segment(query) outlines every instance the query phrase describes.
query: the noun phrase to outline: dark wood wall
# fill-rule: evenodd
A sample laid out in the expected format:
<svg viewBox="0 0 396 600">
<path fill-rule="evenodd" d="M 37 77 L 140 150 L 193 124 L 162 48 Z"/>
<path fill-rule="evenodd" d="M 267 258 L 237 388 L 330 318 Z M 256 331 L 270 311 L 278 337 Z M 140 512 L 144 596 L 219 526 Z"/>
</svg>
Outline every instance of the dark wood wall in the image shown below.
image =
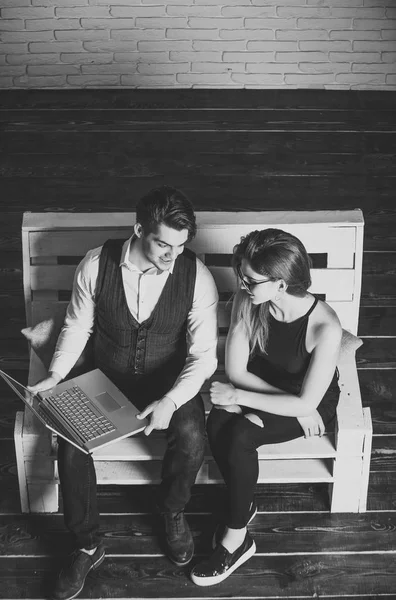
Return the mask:
<svg viewBox="0 0 396 600">
<path fill-rule="evenodd" d="M 153 186 L 166 183 L 179 187 L 189 195 L 197 210 L 245 210 L 362 208 L 366 221 L 363 287 L 362 293 L 360 334 L 367 338 L 359 359 L 361 369 L 384 368 L 391 370 L 396 367 L 395 323 L 396 279 L 393 257 L 396 250 L 396 134 L 396 93 L 366 91 L 276 90 L 100 90 L 59 91 L 61 90 L 0 91 L 0 291 L 0 333 L 1 365 L 9 368 L 26 369 L 26 348 L 18 333 L 24 319 L 21 286 L 20 226 L 23 211 L 117 211 L 134 210 L 137 199 Z"/>
<path fill-rule="evenodd" d="M 394 593 L 390 556 L 375 555 L 375 550 L 394 549 L 390 541 L 381 541 L 379 531 L 394 531 L 393 512 L 396 508 L 396 167 L 396 93 L 375 91 L 261 90 L 107 90 L 51 91 L 0 91 L 0 367 L 25 380 L 27 372 L 27 347 L 19 331 L 24 325 L 20 231 L 23 211 L 133 211 L 139 197 L 153 187 L 165 183 L 179 187 L 189 195 L 197 210 L 283 210 L 362 208 L 365 218 L 365 244 L 359 333 L 365 341 L 358 353 L 359 376 L 364 405 L 372 407 L 374 434 L 368 505 L 369 511 L 388 511 L 383 518 L 343 521 L 323 519 L 317 527 L 346 527 L 354 539 L 354 549 L 374 551 L 369 561 L 355 556 L 350 560 L 317 557 L 317 572 L 324 568 L 328 577 L 344 567 L 344 594 L 363 589 L 358 573 L 364 573 L 370 583 L 366 591 L 377 588 L 383 593 Z M 19 511 L 12 440 L 14 415 L 20 403 L 0 384 L 1 514 Z M 321 499 L 303 486 L 280 488 L 267 486 L 260 507 L 267 511 L 327 510 Z M 105 512 L 127 509 L 119 497 L 106 492 L 100 504 Z M 208 490 L 194 498 L 193 510 L 210 510 L 214 492 Z M 254 585 L 254 579 L 244 580 L 248 596 L 262 594 Z M 279 569 L 287 574 L 298 568 L 289 556 Z M 163 594 L 170 596 L 182 593 L 172 588 L 172 573 Z M 311 543 L 303 537 L 297 551 L 313 549 Z M 135 577 L 140 578 L 146 559 L 138 559 Z M 347 538 L 341 538 L 336 549 L 349 549 Z M 59 520 L 46 521 L 50 530 L 60 527 Z M 277 585 L 268 589 L 268 595 L 279 595 Z M 308 595 L 309 586 L 291 590 Z M 18 597 L 18 586 L 6 597 Z M 345 572 L 356 573 L 351 583 Z M 144 490 L 139 495 L 146 510 Z M 36 543 L 34 551 L 40 554 L 42 546 Z M 133 595 L 127 579 L 124 587 Z M 256 569 L 258 558 L 249 563 Z M 295 552 L 293 541 L 287 551 Z M 263 519 L 262 527 L 272 527 Z M 300 522 L 309 525 L 310 517 Z M 112 526 L 121 528 L 117 519 Z M 148 596 L 157 593 L 148 588 Z M 321 550 L 334 551 L 325 545 Z"/>
</svg>

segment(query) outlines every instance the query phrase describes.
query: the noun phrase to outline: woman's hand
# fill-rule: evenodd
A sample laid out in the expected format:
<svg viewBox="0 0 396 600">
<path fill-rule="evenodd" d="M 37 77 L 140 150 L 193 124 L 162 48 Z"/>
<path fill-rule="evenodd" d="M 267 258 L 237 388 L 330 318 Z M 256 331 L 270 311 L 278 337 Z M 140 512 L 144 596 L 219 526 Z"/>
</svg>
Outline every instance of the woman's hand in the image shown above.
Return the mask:
<svg viewBox="0 0 396 600">
<path fill-rule="evenodd" d="M 210 397 L 211 401 L 214 406 L 221 407 L 233 405 L 237 405 L 237 389 L 230 383 L 212 382 L 210 389 Z"/>
<path fill-rule="evenodd" d="M 325 432 L 325 427 L 322 419 L 320 415 L 316 409 L 311 415 L 304 417 L 297 417 L 297 421 L 298 420 L 304 432 L 304 437 L 306 438 L 311 437 L 317 435 L 322 436 Z"/>
</svg>

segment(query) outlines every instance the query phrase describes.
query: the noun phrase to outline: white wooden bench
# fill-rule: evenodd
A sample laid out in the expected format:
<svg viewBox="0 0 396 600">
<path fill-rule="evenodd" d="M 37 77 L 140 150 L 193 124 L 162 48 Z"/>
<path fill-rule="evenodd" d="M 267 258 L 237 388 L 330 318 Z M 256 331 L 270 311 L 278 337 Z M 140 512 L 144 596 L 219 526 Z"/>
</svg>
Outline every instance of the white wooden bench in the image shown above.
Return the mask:
<svg viewBox="0 0 396 600">
<path fill-rule="evenodd" d="M 320 255 L 324 265 L 312 269 L 312 292 L 321 294 L 336 311 L 344 328 L 357 334 L 361 282 L 363 241 L 363 218 L 360 210 L 346 211 L 272 212 L 197 212 L 198 234 L 190 246 L 209 267 L 215 278 L 220 294 L 219 315 L 219 368 L 213 379 L 224 379 L 224 346 L 230 311 L 227 298 L 237 285 L 229 260 L 234 245 L 242 235 L 256 229 L 276 227 L 290 231 L 302 240 L 310 254 Z M 339 360 L 340 396 L 335 431 L 320 438 L 300 439 L 259 449 L 259 482 L 328 482 L 331 512 L 364 512 L 366 508 L 372 433 L 369 409 L 362 407 L 354 353 Z M 76 264 L 88 249 L 101 245 L 108 238 L 129 236 L 135 220 L 135 213 L 25 213 L 22 228 L 24 285 L 27 325 L 31 326 L 51 316 L 62 319 L 67 306 Z M 54 512 L 58 510 L 58 478 L 55 440 L 28 411 L 16 413 L 15 442 L 22 512 Z M 142 435 L 123 440 L 94 454 L 98 484 L 140 484 L 158 482 L 164 446 L 163 434 L 154 432 L 148 439 Z M 222 482 L 215 463 L 209 453 L 197 477 L 197 483 Z M 29 382 L 34 383 L 47 373 L 35 352 L 31 351 Z M 208 409 L 208 381 L 203 391 Z"/>
</svg>

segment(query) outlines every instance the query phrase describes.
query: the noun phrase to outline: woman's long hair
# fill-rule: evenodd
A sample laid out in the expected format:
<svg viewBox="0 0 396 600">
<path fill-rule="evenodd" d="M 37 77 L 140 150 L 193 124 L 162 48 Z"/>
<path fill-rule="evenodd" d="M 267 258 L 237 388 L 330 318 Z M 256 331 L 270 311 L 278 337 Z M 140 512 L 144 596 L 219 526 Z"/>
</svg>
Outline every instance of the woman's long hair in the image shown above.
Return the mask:
<svg viewBox="0 0 396 600">
<path fill-rule="evenodd" d="M 311 284 L 310 268 L 311 261 L 302 242 L 293 235 L 282 230 L 272 228 L 254 231 L 241 238 L 240 243 L 235 246 L 233 252 L 232 265 L 236 273 L 244 258 L 254 271 L 273 281 L 283 279 L 287 285 L 287 293 L 294 296 L 303 297 Z M 269 314 L 269 301 L 256 306 L 252 304 L 246 291 L 242 296 L 237 317 L 243 323 L 250 342 L 250 355 L 257 352 L 266 353 L 269 326 L 268 322 Z"/>
</svg>

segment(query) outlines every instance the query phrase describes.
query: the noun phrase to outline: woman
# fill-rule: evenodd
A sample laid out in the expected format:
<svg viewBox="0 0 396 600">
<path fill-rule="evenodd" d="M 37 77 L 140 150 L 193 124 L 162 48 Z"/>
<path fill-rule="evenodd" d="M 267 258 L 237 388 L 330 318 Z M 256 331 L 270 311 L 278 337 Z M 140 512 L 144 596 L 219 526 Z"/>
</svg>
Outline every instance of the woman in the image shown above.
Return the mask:
<svg viewBox="0 0 396 600">
<path fill-rule="evenodd" d="M 234 249 L 233 266 L 240 281 L 240 288 L 234 298 L 229 332 L 227 337 L 225 367 L 229 383 L 214 382 L 211 387 L 211 399 L 213 407 L 208 419 L 207 428 L 211 449 L 227 486 L 228 508 L 225 524 L 217 528 L 215 535 L 216 548 L 209 559 L 197 565 L 190 574 L 196 585 L 207 586 L 221 582 L 255 553 L 255 544 L 246 527 L 255 514 L 254 491 L 258 476 L 257 448 L 262 445 L 282 442 L 303 436 L 322 435 L 334 417 L 339 394 L 336 371 L 342 331 L 337 315 L 325 302 L 319 300 L 307 291 L 311 284 L 309 257 L 302 243 L 294 236 L 277 228 L 250 232 Z"/>
</svg>

